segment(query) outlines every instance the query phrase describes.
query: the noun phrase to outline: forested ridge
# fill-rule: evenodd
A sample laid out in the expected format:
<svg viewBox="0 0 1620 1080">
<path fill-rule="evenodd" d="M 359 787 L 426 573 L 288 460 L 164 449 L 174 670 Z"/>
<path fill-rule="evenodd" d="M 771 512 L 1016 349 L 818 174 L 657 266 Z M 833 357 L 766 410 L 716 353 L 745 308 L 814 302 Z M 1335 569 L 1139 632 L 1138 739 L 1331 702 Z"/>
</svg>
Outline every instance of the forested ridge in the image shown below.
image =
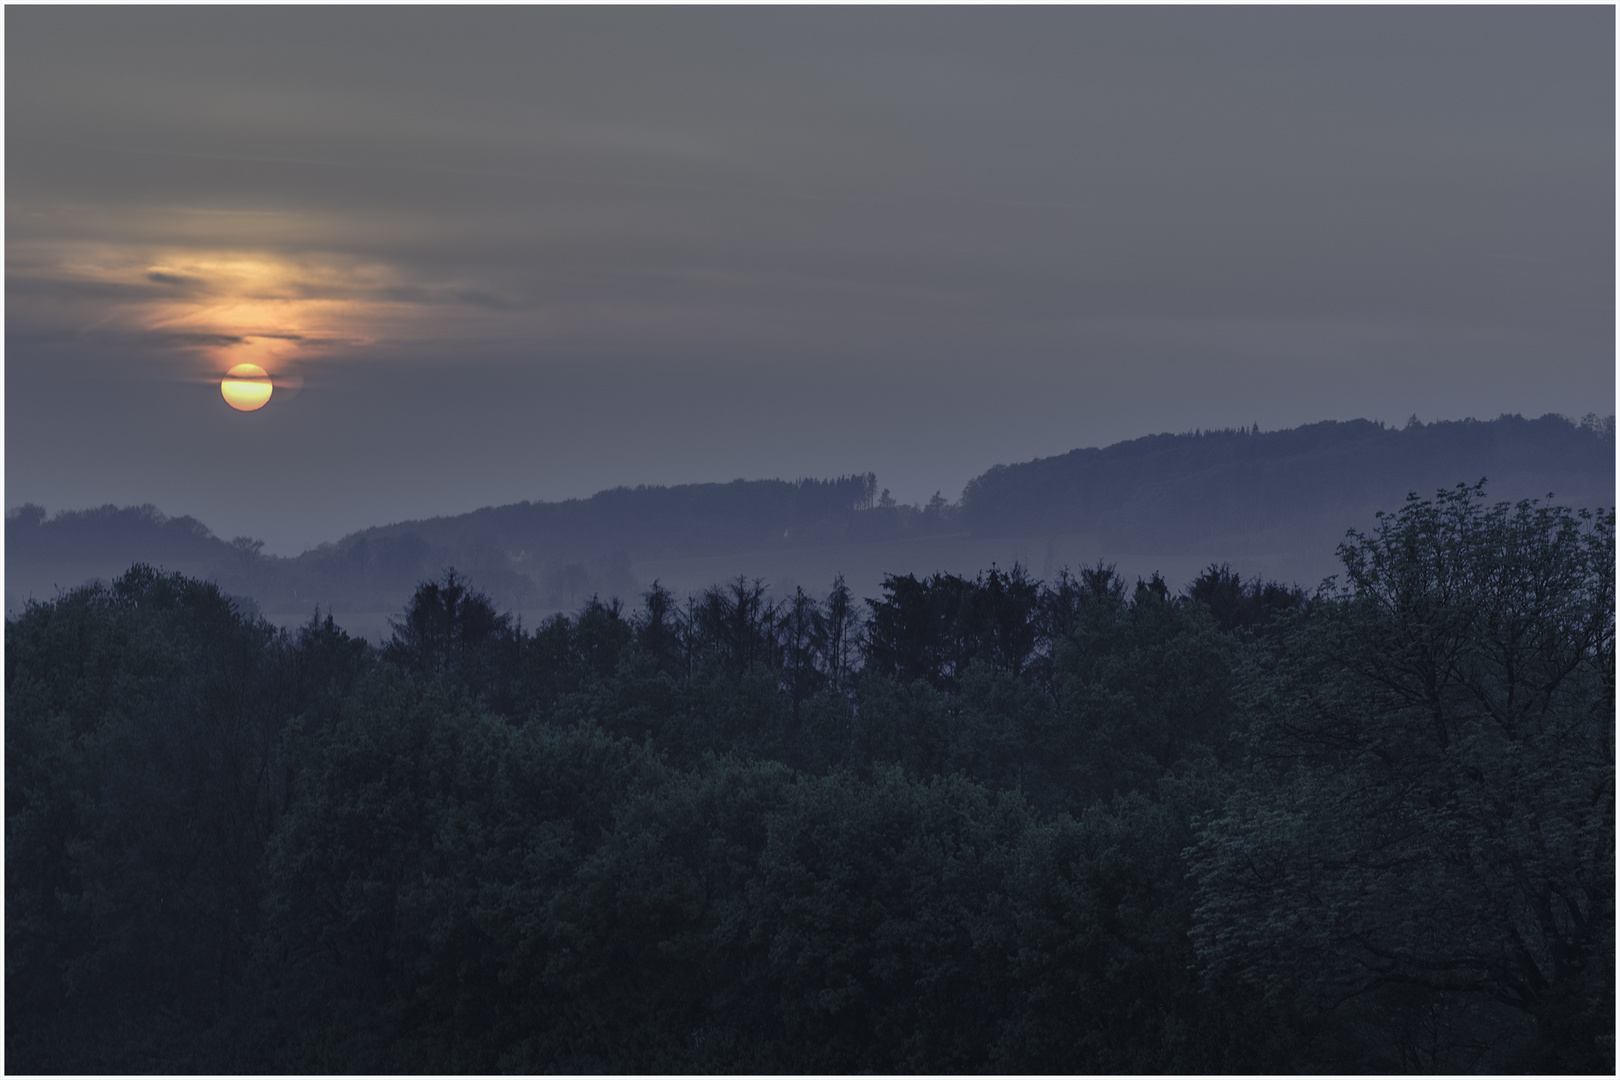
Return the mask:
<svg viewBox="0 0 1620 1080">
<path fill-rule="evenodd" d="M 1515 500 L 1552 494 L 1574 506 L 1609 502 L 1615 485 L 1613 421 L 1590 416 L 1579 423 L 1551 414 L 1532 420 L 1509 414 L 1492 421 L 1412 422 L 1399 429 L 1368 421 L 1326 422 L 1277 431 L 1235 430 L 1163 434 L 988 470 L 969 482 L 955 503 L 941 493 L 916 506 L 896 503 L 872 472 L 831 478 L 613 488 L 586 499 L 516 503 L 455 515 L 367 528 L 289 559 L 265 555 L 252 537 L 223 541 L 192 517 L 169 518 L 152 506 L 47 512 L 33 504 L 13 509 L 6 519 L 7 569 L 33 583 L 36 597 L 93 576 L 112 577 L 137 560 L 201 576 L 271 612 L 305 612 L 314 603 L 344 611 L 397 611 L 421 580 L 455 564 L 506 607 L 570 609 L 589 594 L 639 596 L 656 572 L 637 578 L 631 566 L 647 560 L 847 546 L 947 536 L 1023 536 L 1045 541 L 1058 534 L 1081 534 L 1089 551 L 1209 554 L 1225 561 L 1270 551 L 1332 551 L 1347 526 L 1370 524 L 1375 510 L 1397 503 L 1405 494 L 1489 476 L 1499 497 Z"/>
<path fill-rule="evenodd" d="M 1213 566 L 1181 592 L 1156 576 L 1127 582 L 1101 563 L 1037 582 L 1023 567 L 887 580 L 880 595 L 772 596 L 743 578 L 685 598 L 653 585 L 633 608 L 605 599 L 526 628 L 455 571 L 422 582 L 378 649 L 319 615 L 290 634 L 241 609 L 215 585 L 145 567 L 29 607 L 6 625 L 6 1069 L 21 1072 L 576 1072 L 1614 1072 L 1614 515 L 1539 503 L 1493 503 L 1479 484 L 1414 498 L 1340 546 L 1342 574 L 1313 593 Z"/>
<path fill-rule="evenodd" d="M 976 532 L 1045 534 L 1084 531 L 1137 550 L 1172 551 L 1189 537 L 1244 539 L 1250 544 L 1334 544 L 1348 522 L 1358 522 L 1405 492 L 1433 490 L 1465 478 L 1489 476 L 1498 495 L 1512 498 L 1545 496 L 1551 484 L 1560 498 L 1577 502 L 1609 498 L 1615 482 L 1613 419 L 1590 415 L 1578 423 L 1552 413 L 1533 420 L 1509 414 L 1488 422 L 1471 420 L 1422 423 L 1415 417 L 1400 429 L 1365 420 L 1320 422 L 1286 430 L 1228 429 L 1153 436 L 992 469 L 969 482 L 961 500 L 962 523 Z"/>
</svg>

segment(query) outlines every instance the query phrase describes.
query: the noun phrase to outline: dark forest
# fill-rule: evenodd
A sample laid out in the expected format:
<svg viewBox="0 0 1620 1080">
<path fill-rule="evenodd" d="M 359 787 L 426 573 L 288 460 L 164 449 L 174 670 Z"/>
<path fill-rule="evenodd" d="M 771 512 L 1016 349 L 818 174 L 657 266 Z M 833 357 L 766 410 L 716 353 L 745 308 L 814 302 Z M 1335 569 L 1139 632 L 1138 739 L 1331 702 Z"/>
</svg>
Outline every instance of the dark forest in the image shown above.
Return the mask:
<svg viewBox="0 0 1620 1080">
<path fill-rule="evenodd" d="M 210 584 L 146 567 L 33 604 L 6 626 L 6 1068 L 20 1072 L 1421 1072 L 1614 1071 L 1614 515 L 1541 504 L 1492 504 L 1479 484 L 1416 498 L 1338 548 L 1343 573 L 1312 593 L 1214 566 L 1179 593 L 1158 577 L 1127 582 L 1102 563 L 1038 582 L 1020 565 L 964 576 L 889 576 L 879 597 L 770 595 L 745 578 L 681 599 L 654 584 L 633 607 L 595 597 L 574 613 L 525 628 L 455 570 L 420 585 L 379 650 L 317 614 L 295 633 L 273 628 Z"/>
</svg>

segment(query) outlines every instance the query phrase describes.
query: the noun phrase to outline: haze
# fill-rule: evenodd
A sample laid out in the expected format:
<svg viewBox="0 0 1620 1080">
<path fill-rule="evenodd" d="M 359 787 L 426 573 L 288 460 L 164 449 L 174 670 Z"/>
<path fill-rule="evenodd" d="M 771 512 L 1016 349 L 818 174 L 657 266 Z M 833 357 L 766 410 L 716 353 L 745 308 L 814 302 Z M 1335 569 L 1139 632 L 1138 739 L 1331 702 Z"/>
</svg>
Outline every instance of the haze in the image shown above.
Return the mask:
<svg viewBox="0 0 1620 1080">
<path fill-rule="evenodd" d="M 7 9 L 6 503 L 61 508 L 149 502 L 289 555 L 364 525 L 637 484 L 875 472 L 902 502 L 951 497 L 986 467 L 1157 432 L 1240 425 L 1614 411 L 1614 15 L 1611 8 L 476 9 Z M 243 360 L 301 382 L 253 415 L 220 401 L 218 373 Z"/>
</svg>

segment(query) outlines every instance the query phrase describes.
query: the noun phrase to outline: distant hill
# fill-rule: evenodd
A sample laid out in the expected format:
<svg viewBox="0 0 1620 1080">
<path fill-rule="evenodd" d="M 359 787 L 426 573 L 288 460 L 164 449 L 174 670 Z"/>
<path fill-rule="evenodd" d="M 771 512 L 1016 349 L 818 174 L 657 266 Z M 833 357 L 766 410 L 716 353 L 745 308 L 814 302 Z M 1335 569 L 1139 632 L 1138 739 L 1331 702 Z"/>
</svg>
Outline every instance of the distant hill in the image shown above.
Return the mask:
<svg viewBox="0 0 1620 1080">
<path fill-rule="evenodd" d="M 265 556 L 248 537 L 225 543 L 192 517 L 168 518 L 151 506 L 61 512 L 50 518 L 36 505 L 6 515 L 8 610 L 29 594 L 44 597 L 94 576 L 113 577 L 138 560 L 212 578 L 229 592 L 252 598 L 265 612 L 307 613 L 315 605 L 351 612 L 398 612 L 418 583 L 453 565 L 506 606 L 524 610 L 572 609 L 594 592 L 632 598 L 657 577 L 683 588 L 746 572 L 821 587 L 839 570 L 871 596 L 883 571 L 978 570 L 977 562 L 1017 554 L 1046 574 L 1058 563 L 1133 555 L 1178 566 L 1230 559 L 1236 567 L 1277 566 L 1309 586 L 1332 569 L 1333 552 L 1349 527 L 1370 529 L 1376 510 L 1397 508 L 1408 494 L 1487 479 L 1493 501 L 1553 495 L 1559 503 L 1593 507 L 1614 505 L 1614 419 L 1573 422 L 1553 414 L 1532 420 L 1511 414 L 1488 422 L 1470 420 L 1390 427 L 1369 421 L 1327 422 L 1279 431 L 1233 430 L 1157 435 L 990 470 L 968 483 L 959 502 L 906 507 L 876 496 L 876 476 L 616 488 L 582 500 L 521 503 L 365 529 L 291 559 Z"/>
<path fill-rule="evenodd" d="M 875 474 L 830 480 L 737 480 L 726 484 L 620 487 L 587 498 L 554 503 L 528 502 L 482 509 L 466 514 L 371 528 L 345 537 L 332 546 L 335 552 L 412 534 L 437 547 L 456 548 L 474 541 L 508 553 L 515 561 L 536 564 L 549 561 L 586 562 L 616 551 L 634 560 L 663 556 L 695 556 L 774 548 L 832 544 L 935 532 L 947 527 L 938 510 L 874 503 Z"/>
<path fill-rule="evenodd" d="M 95 509 L 60 512 L 49 521 L 43 508 L 28 504 L 8 513 L 5 528 L 8 561 L 25 564 L 95 561 L 109 557 L 126 561 L 161 561 L 212 562 L 231 557 L 239 549 L 218 539 L 204 524 L 192 517 L 169 518 L 151 504 L 121 508 L 109 504 Z"/>
<path fill-rule="evenodd" d="M 976 535 L 1090 534 L 1099 545 L 1148 552 L 1173 552 L 1211 545 L 1239 552 L 1292 549 L 1323 544 L 1333 551 L 1349 526 L 1366 524 L 1377 509 L 1396 509 L 1410 492 L 1431 496 L 1437 489 L 1485 479 L 1492 501 L 1555 496 L 1558 501 L 1579 506 L 1613 505 L 1615 485 L 1614 417 L 1573 422 L 1553 414 L 1534 420 L 1506 414 L 1494 421 L 1412 422 L 1400 430 L 1369 421 L 1325 422 L 1272 432 L 1239 429 L 1153 436 L 1015 465 L 997 466 L 969 482 L 961 499 L 961 520 Z"/>
<path fill-rule="evenodd" d="M 688 557 L 934 535 L 955 528 L 942 499 L 925 508 L 874 500 L 876 476 L 869 474 L 831 479 L 735 481 L 724 484 L 624 487 L 561 503 L 518 503 L 464 514 L 369 528 L 288 559 L 262 555 L 248 537 L 225 544 L 194 518 L 167 518 L 152 506 L 62 512 L 50 519 L 40 506 L 24 506 L 6 515 L 8 609 L 30 593 L 37 596 L 92 576 L 111 577 L 138 560 L 211 577 L 229 591 L 252 598 L 265 611 L 306 611 L 316 603 L 352 611 L 397 611 L 419 582 L 452 565 L 511 607 L 570 607 L 595 592 L 632 596 L 641 586 L 630 571 L 632 563 L 651 558 Z"/>
</svg>

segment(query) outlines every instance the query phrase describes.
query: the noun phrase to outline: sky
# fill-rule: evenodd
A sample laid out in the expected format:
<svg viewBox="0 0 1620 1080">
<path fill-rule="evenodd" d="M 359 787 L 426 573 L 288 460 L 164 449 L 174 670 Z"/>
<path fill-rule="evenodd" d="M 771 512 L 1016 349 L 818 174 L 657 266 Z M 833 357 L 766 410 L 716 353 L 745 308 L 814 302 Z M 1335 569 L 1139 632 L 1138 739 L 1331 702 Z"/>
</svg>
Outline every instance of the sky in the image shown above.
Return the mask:
<svg viewBox="0 0 1620 1080">
<path fill-rule="evenodd" d="M 611 486 L 874 472 L 901 502 L 951 497 L 986 467 L 1159 432 L 1258 424 L 1265 430 L 1325 420 L 1612 414 L 1615 396 L 1615 33 L 1612 7 L 1106 8 L 9 8 L 5 12 L 6 238 L 5 503 L 60 509 L 150 503 L 286 555 L 366 526 L 519 501 L 582 497 Z M 236 413 L 221 400 L 220 374 L 244 360 L 269 370 L 277 387 L 263 410 Z"/>
</svg>

